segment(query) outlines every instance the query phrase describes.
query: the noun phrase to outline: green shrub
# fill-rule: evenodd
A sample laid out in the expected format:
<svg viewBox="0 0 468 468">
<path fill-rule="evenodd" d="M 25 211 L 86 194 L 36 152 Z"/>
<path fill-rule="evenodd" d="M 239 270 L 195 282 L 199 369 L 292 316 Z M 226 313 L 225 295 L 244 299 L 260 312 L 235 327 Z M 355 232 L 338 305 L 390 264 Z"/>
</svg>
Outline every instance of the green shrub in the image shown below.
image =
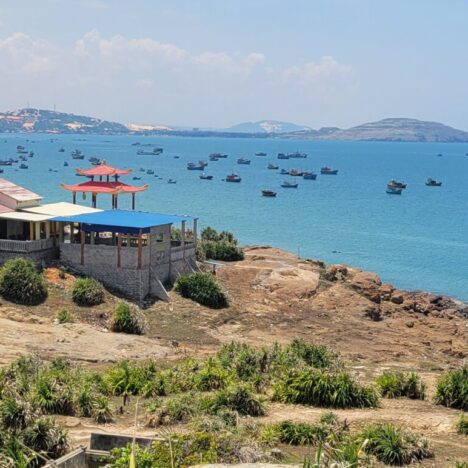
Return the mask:
<svg viewBox="0 0 468 468">
<path fill-rule="evenodd" d="M 42 275 L 38 273 L 33 263 L 29 260 L 19 257 L 7 261 L 0 272 L 0 294 L 10 301 L 25 305 L 35 305 L 39 304 L 45 300 L 47 296 L 47 286 L 43 279 Z"/>
<path fill-rule="evenodd" d="M 406 465 L 423 459 L 432 457 L 433 453 L 426 439 L 421 438 L 413 434 L 405 432 L 401 429 L 396 427 L 391 424 L 380 424 L 369 426 L 362 431 L 362 439 L 367 440 L 365 447 L 366 452 L 374 456 L 380 461 L 389 465 Z"/>
<path fill-rule="evenodd" d="M 93 401 L 91 415 L 98 424 L 104 424 L 112 422 L 113 416 L 112 406 L 109 399 L 104 396 L 99 396 Z"/>
<path fill-rule="evenodd" d="M 60 324 L 71 323 L 75 322 L 74 321 L 74 315 L 66 309 L 61 309 L 57 314 L 56 318 Z"/>
<path fill-rule="evenodd" d="M 59 458 L 65 454 L 69 446 L 68 435 L 55 421 L 45 418 L 41 418 L 36 420 L 35 420 L 33 424 L 25 430 L 23 437 L 26 445 L 35 451 L 44 454 L 53 459 Z"/>
<path fill-rule="evenodd" d="M 223 390 L 218 391 L 203 400 L 201 404 L 204 409 L 213 414 L 217 414 L 220 411 L 227 409 L 235 411 L 242 415 L 257 416 L 261 416 L 265 414 L 265 403 L 255 395 L 249 385 L 245 384 L 235 384 Z"/>
<path fill-rule="evenodd" d="M 175 284 L 175 290 L 180 293 L 183 297 L 188 298 L 205 306 L 212 308 L 221 308 L 228 305 L 227 297 L 226 296 L 213 276 L 205 273 L 194 273 L 190 275 L 178 278 Z"/>
<path fill-rule="evenodd" d="M 141 314 L 135 309 L 124 303 L 119 303 L 116 307 L 114 311 L 110 326 L 110 329 L 115 332 L 140 335 L 144 333 L 144 320 Z"/>
<path fill-rule="evenodd" d="M 80 306 L 84 306 L 88 307 L 97 305 L 101 304 L 104 300 L 104 290 L 102 286 L 99 282 L 92 278 L 78 278 L 75 282 L 73 286 L 72 294 L 72 298 L 75 303 Z"/>
<path fill-rule="evenodd" d="M 341 364 L 339 356 L 336 352 L 332 351 L 324 345 L 316 345 L 311 343 L 307 343 L 301 339 L 295 339 L 285 349 L 286 353 L 292 353 L 301 359 L 306 365 L 324 369 Z"/>
<path fill-rule="evenodd" d="M 390 398 L 405 397 L 412 399 L 418 399 L 423 400 L 425 399 L 426 385 L 423 383 L 418 375 L 414 373 L 407 373 L 386 371 L 376 378 L 376 383 L 381 392 L 382 396 Z"/>
<path fill-rule="evenodd" d="M 436 403 L 449 407 L 459 409 L 466 411 L 468 410 L 468 364 L 455 370 L 452 370 L 445 373 L 440 377 L 437 383 L 436 394 L 435 399 Z"/>
<path fill-rule="evenodd" d="M 355 408 L 374 407 L 378 405 L 378 396 L 373 388 L 362 386 L 356 383 L 349 374 L 344 371 L 329 372 L 318 369 L 310 369 L 301 371 L 295 370 L 291 372 L 277 383 L 274 390 L 274 399 L 288 403 L 311 405 L 323 407 L 338 408 Z"/>
<path fill-rule="evenodd" d="M 318 440 L 323 440 L 325 434 L 320 426 L 302 422 L 294 422 L 286 420 L 279 423 L 276 426 L 280 442 L 291 445 L 315 445 Z"/>
<path fill-rule="evenodd" d="M 456 426 L 458 434 L 459 433 L 464 435 L 468 435 L 468 416 L 462 413 L 459 417 Z"/>
<path fill-rule="evenodd" d="M 204 364 L 202 368 L 195 374 L 194 379 L 194 385 L 197 390 L 202 391 L 209 391 L 218 390 L 226 387 L 228 383 L 229 379 L 228 373 L 222 368 L 210 357 Z"/>
</svg>

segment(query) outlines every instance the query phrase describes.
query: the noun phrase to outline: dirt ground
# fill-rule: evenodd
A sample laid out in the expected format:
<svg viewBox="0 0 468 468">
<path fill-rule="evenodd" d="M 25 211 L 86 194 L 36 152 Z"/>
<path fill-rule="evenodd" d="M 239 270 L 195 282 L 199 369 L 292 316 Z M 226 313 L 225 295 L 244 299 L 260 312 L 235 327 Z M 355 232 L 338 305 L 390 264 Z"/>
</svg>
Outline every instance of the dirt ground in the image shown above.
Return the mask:
<svg viewBox="0 0 468 468">
<path fill-rule="evenodd" d="M 103 366 L 124 358 L 137 359 L 176 360 L 186 355 L 200 356 L 215 352 L 221 344 L 233 340 L 241 340 L 256 346 L 266 346 L 275 342 L 286 343 L 295 338 L 329 346 L 341 353 L 347 364 L 362 382 L 369 382 L 384 369 L 392 368 L 419 372 L 431 392 L 441 371 L 461 364 L 468 355 L 468 322 L 464 305 L 428 295 L 412 295 L 381 284 L 375 275 L 347 267 L 329 268 L 319 262 L 303 260 L 276 248 L 246 248 L 246 260 L 218 268 L 217 277 L 229 295 L 230 307 L 220 310 L 210 310 L 170 292 L 171 303 L 159 302 L 144 310 L 149 330 L 144 337 L 110 333 L 106 327 L 115 304 L 122 299 L 107 293 L 105 303 L 95 308 L 81 308 L 71 303 L 70 292 L 74 279 L 71 275 L 61 278 L 56 269 L 48 269 L 49 296 L 44 304 L 34 307 L 22 307 L 3 301 L 0 306 L 0 364 L 7 364 L 19 356 L 34 352 L 46 358 L 61 356 L 88 366 Z M 356 427 L 372 421 L 391 421 L 430 438 L 436 450 L 436 461 L 430 461 L 424 466 L 452 466 L 452 461 L 468 459 L 468 439 L 457 434 L 453 425 L 460 412 L 431 404 L 431 394 L 426 401 L 414 401 L 405 399 L 383 400 L 381 408 L 370 410 L 345 410 L 336 412 Z M 89 433 L 96 430 L 111 432 L 130 433 L 131 410 L 113 424 L 96 427 L 91 421 L 75 418 L 61 418 L 76 443 L 86 443 Z M 288 419 L 314 421 L 323 410 L 316 408 L 270 404 L 265 421 Z M 74 314 L 76 323 L 60 325 L 55 322 L 56 312 L 65 308 Z M 154 435 L 154 430 L 146 430 L 141 420 L 139 434 Z"/>
</svg>

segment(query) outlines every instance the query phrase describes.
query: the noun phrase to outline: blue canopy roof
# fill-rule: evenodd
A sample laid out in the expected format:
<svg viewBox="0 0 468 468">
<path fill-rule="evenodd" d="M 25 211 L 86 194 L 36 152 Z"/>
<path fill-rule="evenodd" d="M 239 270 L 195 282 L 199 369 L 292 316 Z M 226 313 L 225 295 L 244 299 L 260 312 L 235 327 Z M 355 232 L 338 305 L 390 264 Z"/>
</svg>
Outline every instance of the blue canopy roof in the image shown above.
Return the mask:
<svg viewBox="0 0 468 468">
<path fill-rule="evenodd" d="M 138 233 L 140 230 L 145 233 L 149 232 L 151 227 L 166 225 L 188 220 L 193 218 L 186 216 L 180 216 L 138 211 L 118 210 L 106 210 L 101 212 L 88 213 L 72 216 L 62 216 L 49 219 L 53 221 L 71 223 L 81 223 L 82 229 L 86 231 L 104 232 Z"/>
</svg>

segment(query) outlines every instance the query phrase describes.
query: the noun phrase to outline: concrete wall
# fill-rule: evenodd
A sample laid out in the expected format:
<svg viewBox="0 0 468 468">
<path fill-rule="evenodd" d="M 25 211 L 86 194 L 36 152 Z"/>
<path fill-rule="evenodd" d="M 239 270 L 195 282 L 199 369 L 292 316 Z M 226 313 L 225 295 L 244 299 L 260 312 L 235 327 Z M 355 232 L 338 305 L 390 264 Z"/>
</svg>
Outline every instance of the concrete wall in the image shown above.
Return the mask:
<svg viewBox="0 0 468 468">
<path fill-rule="evenodd" d="M 30 252 L 26 252 L 4 251 L 0 250 L 0 265 L 2 265 L 7 261 L 12 258 L 21 257 L 26 258 L 32 261 L 39 267 L 44 267 L 52 263 L 59 258 L 59 252 L 58 248 L 51 248 Z"/>
<path fill-rule="evenodd" d="M 86 244 L 84 247 L 84 264 L 80 265 L 81 253 L 81 244 L 70 244 L 62 243 L 60 246 L 60 262 L 79 274 L 93 277 L 103 283 L 108 289 L 119 292 L 137 301 L 141 301 L 150 293 L 149 284 L 149 247 L 143 247 L 142 264 L 141 270 L 137 269 L 137 248 L 129 247 L 121 247 L 121 267 L 117 268 L 117 246 L 96 245 Z"/>
</svg>

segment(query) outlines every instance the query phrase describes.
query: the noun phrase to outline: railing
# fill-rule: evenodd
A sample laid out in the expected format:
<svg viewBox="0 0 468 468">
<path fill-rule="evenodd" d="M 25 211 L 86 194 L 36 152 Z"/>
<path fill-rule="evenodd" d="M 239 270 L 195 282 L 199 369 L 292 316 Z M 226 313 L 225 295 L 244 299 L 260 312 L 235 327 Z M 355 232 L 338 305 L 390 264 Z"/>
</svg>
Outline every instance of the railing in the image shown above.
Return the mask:
<svg viewBox="0 0 468 468">
<path fill-rule="evenodd" d="M 195 244 L 192 242 L 187 242 L 186 241 L 185 246 L 181 245 L 175 246 L 172 244 L 171 251 L 173 253 L 183 252 L 185 250 L 187 251 L 195 248 Z"/>
<path fill-rule="evenodd" d="M 0 239 L 0 251 L 26 253 L 32 252 L 39 251 L 51 248 L 54 246 L 54 239 L 50 238 L 48 239 L 44 239 L 32 241 L 26 241 L 14 240 Z"/>
</svg>

